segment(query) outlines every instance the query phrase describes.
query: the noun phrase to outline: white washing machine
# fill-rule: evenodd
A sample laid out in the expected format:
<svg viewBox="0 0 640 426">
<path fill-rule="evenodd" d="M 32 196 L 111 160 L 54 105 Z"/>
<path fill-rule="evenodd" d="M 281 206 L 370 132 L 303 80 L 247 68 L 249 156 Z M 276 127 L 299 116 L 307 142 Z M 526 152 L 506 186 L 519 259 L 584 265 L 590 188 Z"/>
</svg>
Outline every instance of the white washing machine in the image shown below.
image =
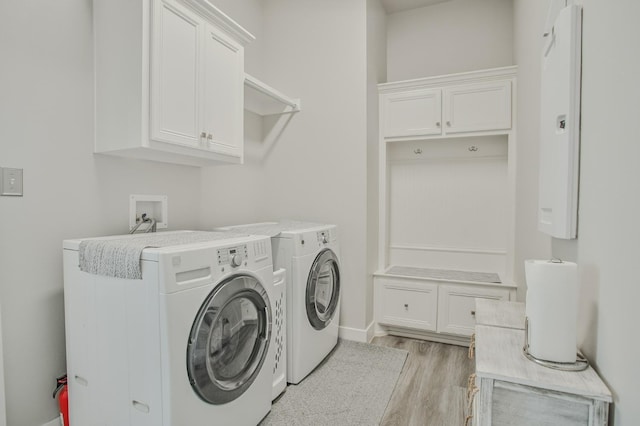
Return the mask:
<svg viewBox="0 0 640 426">
<path fill-rule="evenodd" d="M 281 221 L 217 228 L 219 230 L 271 236 L 274 264 L 278 268 L 285 268 L 287 272 L 287 382 L 296 384 L 306 377 L 331 351 L 337 343 L 339 327 L 340 299 L 340 287 L 339 244 L 336 226 L 292 221 Z"/>
<path fill-rule="evenodd" d="M 267 237 L 234 235 L 209 232 L 215 240 L 160 248 L 145 248 L 141 255 L 142 279 L 135 280 L 93 275 L 79 269 L 79 240 L 64 241 L 65 313 L 71 424 L 85 426 L 102 425 L 169 426 L 256 425 L 270 411 L 274 349 L 272 327 L 274 307 L 271 246 Z M 107 239 L 125 239 L 130 237 L 118 236 Z"/>
</svg>

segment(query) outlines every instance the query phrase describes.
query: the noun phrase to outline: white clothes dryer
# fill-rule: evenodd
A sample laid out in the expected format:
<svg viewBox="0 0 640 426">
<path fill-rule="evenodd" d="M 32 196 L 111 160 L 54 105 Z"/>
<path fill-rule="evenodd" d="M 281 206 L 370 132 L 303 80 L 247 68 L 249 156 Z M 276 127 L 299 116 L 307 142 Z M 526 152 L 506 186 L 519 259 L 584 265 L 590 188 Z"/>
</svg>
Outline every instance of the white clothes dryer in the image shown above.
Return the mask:
<svg viewBox="0 0 640 426">
<path fill-rule="evenodd" d="M 336 225 L 321 224 L 291 221 L 280 221 L 225 227 L 216 230 L 271 236 L 275 267 L 287 269 L 287 382 L 297 384 L 318 366 L 337 344 L 339 327 L 341 282 L 340 277 L 339 244 Z"/>
<path fill-rule="evenodd" d="M 274 344 L 272 331 L 273 293 L 273 271 L 271 247 L 266 237 L 211 233 L 213 241 L 144 249 L 141 256 L 142 279 L 134 280 L 89 274 L 78 269 L 80 240 L 64 241 L 65 315 L 71 422 L 78 425 L 189 426 L 236 425 L 256 426 L 270 411 Z M 130 237 L 119 236 L 108 238 L 125 239 Z"/>
</svg>

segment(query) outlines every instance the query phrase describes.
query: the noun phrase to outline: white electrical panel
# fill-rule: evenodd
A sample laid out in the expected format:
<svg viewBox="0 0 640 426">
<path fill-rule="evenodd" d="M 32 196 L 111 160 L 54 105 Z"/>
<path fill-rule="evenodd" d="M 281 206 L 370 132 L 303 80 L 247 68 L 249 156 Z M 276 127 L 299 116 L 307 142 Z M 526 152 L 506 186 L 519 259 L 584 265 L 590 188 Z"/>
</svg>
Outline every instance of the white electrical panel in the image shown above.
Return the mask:
<svg viewBox="0 0 640 426">
<path fill-rule="evenodd" d="M 580 6 L 572 5 L 561 9 L 547 27 L 544 37 L 544 44 L 542 62 L 541 101 L 539 206 L 538 217 L 538 229 L 554 237 L 567 239 L 576 238 L 577 231 L 579 161 L 581 63 L 581 30 L 582 10 Z"/>
</svg>

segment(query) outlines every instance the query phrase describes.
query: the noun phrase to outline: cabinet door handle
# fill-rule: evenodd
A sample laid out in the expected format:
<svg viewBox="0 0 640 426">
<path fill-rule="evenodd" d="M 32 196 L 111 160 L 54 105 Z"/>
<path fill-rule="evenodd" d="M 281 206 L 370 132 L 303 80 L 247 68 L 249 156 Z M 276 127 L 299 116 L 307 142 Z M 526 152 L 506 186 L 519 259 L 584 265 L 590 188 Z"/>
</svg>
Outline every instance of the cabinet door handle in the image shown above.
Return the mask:
<svg viewBox="0 0 640 426">
<path fill-rule="evenodd" d="M 213 135 L 209 133 L 207 136 L 207 140 L 211 141 L 213 137 Z"/>
<path fill-rule="evenodd" d="M 476 311 L 475 310 L 471 310 L 471 315 L 475 317 L 476 313 Z"/>
<path fill-rule="evenodd" d="M 451 127 L 451 122 L 449 121 L 447 121 L 446 124 L 448 127 Z"/>
<path fill-rule="evenodd" d="M 409 304 L 408 306 L 408 304 L 404 304 L 405 309 L 408 309 Z"/>
<path fill-rule="evenodd" d="M 440 122 L 436 122 L 436 126 L 439 127 L 441 127 L 441 123 Z"/>
<path fill-rule="evenodd" d="M 201 132 L 200 136 L 201 138 L 205 138 L 207 135 L 207 133 L 205 132 Z"/>
</svg>

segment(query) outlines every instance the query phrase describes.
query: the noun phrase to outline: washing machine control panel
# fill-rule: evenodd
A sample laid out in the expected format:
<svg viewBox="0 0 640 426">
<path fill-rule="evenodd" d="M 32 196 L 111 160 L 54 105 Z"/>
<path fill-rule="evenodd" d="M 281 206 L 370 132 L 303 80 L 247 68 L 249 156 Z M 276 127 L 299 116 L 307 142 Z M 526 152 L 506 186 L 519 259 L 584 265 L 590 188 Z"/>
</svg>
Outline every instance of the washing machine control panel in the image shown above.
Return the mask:
<svg viewBox="0 0 640 426">
<path fill-rule="evenodd" d="M 247 245 L 240 245 L 242 246 L 231 247 L 227 247 L 222 249 L 218 249 L 217 253 L 218 259 L 218 264 L 222 266 L 227 264 L 233 267 L 237 267 L 241 265 L 248 256 Z"/>
<path fill-rule="evenodd" d="M 328 230 L 326 231 L 321 231 L 317 232 L 317 238 L 318 242 L 322 245 L 328 244 L 330 241 L 330 234 Z"/>
</svg>

